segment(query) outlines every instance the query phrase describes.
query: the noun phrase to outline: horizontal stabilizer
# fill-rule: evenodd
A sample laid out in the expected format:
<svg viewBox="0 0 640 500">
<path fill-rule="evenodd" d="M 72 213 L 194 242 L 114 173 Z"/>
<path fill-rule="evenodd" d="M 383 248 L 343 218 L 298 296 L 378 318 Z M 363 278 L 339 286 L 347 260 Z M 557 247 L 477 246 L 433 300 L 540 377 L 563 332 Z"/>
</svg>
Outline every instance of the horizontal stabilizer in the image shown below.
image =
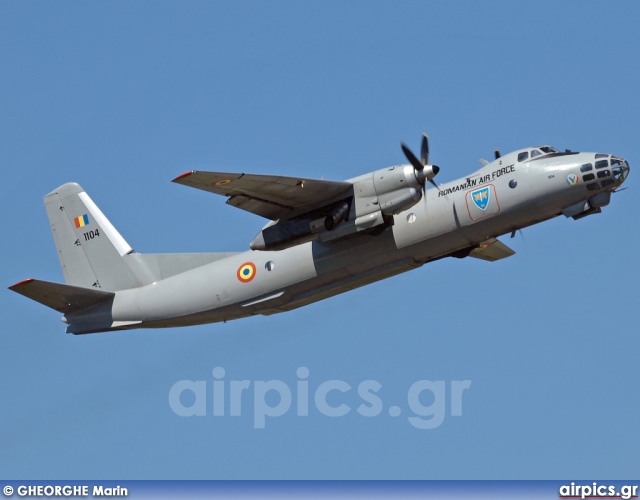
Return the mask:
<svg viewBox="0 0 640 500">
<path fill-rule="evenodd" d="M 495 261 L 514 255 L 516 252 L 503 243 L 495 238 L 491 238 L 485 241 L 477 248 L 472 251 L 468 256 L 488 261 Z"/>
<path fill-rule="evenodd" d="M 99 321 L 88 323 L 72 323 L 67 326 L 66 333 L 70 333 L 76 335 L 112 331 L 122 330 L 128 327 L 135 327 L 143 322 L 138 320 L 139 321 Z"/>
<path fill-rule="evenodd" d="M 100 290 L 74 286 L 39 280 L 31 278 L 12 285 L 9 289 L 62 313 L 69 314 L 109 299 L 113 297 L 115 293 Z"/>
</svg>

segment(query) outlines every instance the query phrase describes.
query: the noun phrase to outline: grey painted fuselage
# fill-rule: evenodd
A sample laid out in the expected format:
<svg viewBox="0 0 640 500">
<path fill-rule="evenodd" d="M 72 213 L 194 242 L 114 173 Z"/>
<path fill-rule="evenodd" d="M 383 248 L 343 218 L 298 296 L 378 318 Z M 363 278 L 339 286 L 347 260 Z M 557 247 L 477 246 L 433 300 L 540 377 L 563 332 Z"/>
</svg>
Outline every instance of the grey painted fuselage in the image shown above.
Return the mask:
<svg viewBox="0 0 640 500">
<path fill-rule="evenodd" d="M 564 153 L 518 162 L 516 151 L 487 164 L 472 175 L 426 190 L 426 198 L 393 217 L 393 222 L 379 234 L 355 234 L 341 239 L 326 241 L 314 240 L 277 251 L 245 251 L 136 288 L 118 291 L 111 302 L 65 317 L 72 332 L 88 331 L 97 322 L 133 323 L 128 327 L 171 327 L 223 321 L 259 314 L 270 314 L 285 311 L 418 267 L 427 262 L 451 255 L 462 256 L 486 240 L 560 215 L 563 211 L 598 195 L 600 206 L 608 203 L 609 190 L 587 190 L 580 166 L 595 162 L 595 153 Z M 238 274 L 244 264 L 253 266 L 251 279 L 245 282 Z M 488 187 L 479 206 L 473 202 L 472 193 Z M 629 167 L 608 186 L 611 191 L 622 183 Z M 383 171 L 349 180 L 355 185 Z"/>
</svg>

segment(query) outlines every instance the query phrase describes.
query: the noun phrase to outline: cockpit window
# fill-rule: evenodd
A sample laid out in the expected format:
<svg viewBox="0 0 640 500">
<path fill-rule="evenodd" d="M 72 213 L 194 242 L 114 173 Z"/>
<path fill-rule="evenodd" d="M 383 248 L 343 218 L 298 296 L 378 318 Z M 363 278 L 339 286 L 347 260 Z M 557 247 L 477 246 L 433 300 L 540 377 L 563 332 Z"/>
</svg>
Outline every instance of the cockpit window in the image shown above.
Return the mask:
<svg viewBox="0 0 640 500">
<path fill-rule="evenodd" d="M 529 155 L 529 152 L 521 152 L 523 153 L 519 153 L 517 159 L 518 162 L 522 162 L 527 160 Z"/>
<path fill-rule="evenodd" d="M 592 168 L 593 168 L 591 163 L 586 163 L 588 164 L 583 164 L 580 168 L 581 172 L 586 172 L 592 170 Z"/>
<path fill-rule="evenodd" d="M 601 158 L 608 158 L 609 156 L 609 154 L 596 154 L 595 157 L 596 159 Z"/>
<path fill-rule="evenodd" d="M 595 162 L 595 168 L 598 169 L 604 168 L 608 166 L 609 164 L 608 160 L 599 160 Z"/>
<path fill-rule="evenodd" d="M 530 158 L 533 159 L 547 154 L 560 153 L 556 149 L 550 146 L 539 146 L 530 150 Z M 520 155 L 524 155 L 527 153 L 520 153 L 519 158 L 520 158 Z M 521 160 L 519 159 L 519 161 L 523 161 Z"/>
</svg>

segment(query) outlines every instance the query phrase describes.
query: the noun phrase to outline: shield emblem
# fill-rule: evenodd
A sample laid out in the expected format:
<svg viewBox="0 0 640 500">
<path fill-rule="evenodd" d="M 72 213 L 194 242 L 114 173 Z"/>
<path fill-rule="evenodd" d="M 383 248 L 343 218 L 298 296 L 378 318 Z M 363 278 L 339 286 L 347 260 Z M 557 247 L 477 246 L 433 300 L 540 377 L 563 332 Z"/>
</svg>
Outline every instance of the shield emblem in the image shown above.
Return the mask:
<svg viewBox="0 0 640 500">
<path fill-rule="evenodd" d="M 490 191 L 489 187 L 484 187 L 486 188 L 479 189 L 471 193 L 471 198 L 473 202 L 478 208 L 485 211 L 489 203 L 490 197 Z"/>
</svg>

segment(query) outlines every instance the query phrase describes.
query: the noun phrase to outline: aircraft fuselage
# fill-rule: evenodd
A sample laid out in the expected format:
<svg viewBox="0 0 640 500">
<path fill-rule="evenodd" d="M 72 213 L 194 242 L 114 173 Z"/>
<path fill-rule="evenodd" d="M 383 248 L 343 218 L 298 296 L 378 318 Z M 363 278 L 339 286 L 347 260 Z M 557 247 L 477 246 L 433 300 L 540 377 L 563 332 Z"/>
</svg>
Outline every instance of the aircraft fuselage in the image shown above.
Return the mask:
<svg viewBox="0 0 640 500">
<path fill-rule="evenodd" d="M 608 203 L 612 191 L 624 181 L 629 170 L 627 162 L 616 157 L 606 156 L 607 166 L 595 169 L 596 153 L 557 153 L 518 162 L 520 150 L 496 159 L 471 175 L 426 190 L 426 198 L 397 215 L 379 231 L 354 234 L 340 239 L 324 241 L 319 239 L 275 251 L 245 251 L 137 288 L 118 291 L 112 301 L 66 317 L 71 332 L 88 332 L 84 324 L 95 323 L 97 318 L 132 327 L 171 327 L 225 321 L 257 314 L 271 314 L 289 310 L 420 266 L 427 262 L 448 256 L 463 257 L 490 239 L 563 214 L 578 217 L 596 212 Z M 405 167 L 400 165 L 351 179 L 355 187 L 370 180 L 371 175 L 384 175 L 385 171 Z M 593 169 L 584 172 L 589 163 Z"/>
</svg>

